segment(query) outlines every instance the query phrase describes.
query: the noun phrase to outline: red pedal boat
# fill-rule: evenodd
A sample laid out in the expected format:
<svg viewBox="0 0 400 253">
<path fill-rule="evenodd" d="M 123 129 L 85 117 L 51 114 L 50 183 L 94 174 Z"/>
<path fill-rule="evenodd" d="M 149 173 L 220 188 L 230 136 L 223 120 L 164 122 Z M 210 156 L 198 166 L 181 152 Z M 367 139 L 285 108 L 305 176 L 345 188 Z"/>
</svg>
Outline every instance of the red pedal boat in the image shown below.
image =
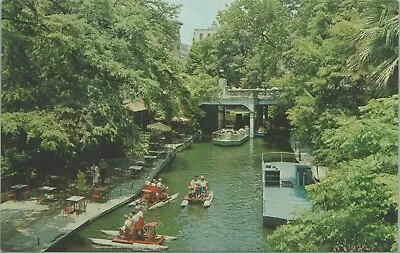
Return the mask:
<svg viewBox="0 0 400 253">
<path fill-rule="evenodd" d="M 210 206 L 213 199 L 214 195 L 212 191 L 208 191 L 203 195 L 200 196 L 195 194 L 187 194 L 185 195 L 181 204 L 182 207 L 186 207 L 189 203 L 190 202 L 195 203 L 202 202 L 204 207 L 208 207 Z"/>
<path fill-rule="evenodd" d="M 120 231 L 118 235 L 111 240 L 107 239 L 93 238 L 87 238 L 91 241 L 96 244 L 104 246 L 108 246 L 118 248 L 127 248 L 141 250 L 156 250 L 168 249 L 168 246 L 162 245 L 165 240 L 165 236 L 156 234 L 156 222 L 150 222 L 144 225 L 143 224 L 144 219 L 141 216 L 138 221 L 130 228 L 124 231 Z"/>
<path fill-rule="evenodd" d="M 145 206 L 150 210 L 155 208 L 160 207 L 177 198 L 179 194 L 179 193 L 173 194 L 175 195 L 168 196 L 166 192 L 163 188 L 156 186 L 148 185 L 144 185 L 141 198 L 132 202 L 128 204 L 128 206 L 139 205 Z"/>
</svg>

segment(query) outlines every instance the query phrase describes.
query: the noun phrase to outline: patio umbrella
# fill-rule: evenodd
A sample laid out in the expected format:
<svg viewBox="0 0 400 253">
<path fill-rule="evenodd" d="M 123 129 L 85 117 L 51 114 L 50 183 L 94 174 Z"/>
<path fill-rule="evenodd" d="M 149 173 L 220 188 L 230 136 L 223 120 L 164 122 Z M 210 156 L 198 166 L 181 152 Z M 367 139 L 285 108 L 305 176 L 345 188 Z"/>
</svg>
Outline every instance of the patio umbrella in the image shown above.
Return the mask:
<svg viewBox="0 0 400 253">
<path fill-rule="evenodd" d="M 172 130 L 171 127 L 168 126 L 162 123 L 158 122 L 155 123 L 147 125 L 147 129 L 152 130 L 163 132 L 168 132 Z"/>
<path fill-rule="evenodd" d="M 176 116 L 172 118 L 172 121 L 177 122 L 188 122 L 191 120 L 188 118 L 183 116 L 179 117 L 176 117 Z"/>
</svg>

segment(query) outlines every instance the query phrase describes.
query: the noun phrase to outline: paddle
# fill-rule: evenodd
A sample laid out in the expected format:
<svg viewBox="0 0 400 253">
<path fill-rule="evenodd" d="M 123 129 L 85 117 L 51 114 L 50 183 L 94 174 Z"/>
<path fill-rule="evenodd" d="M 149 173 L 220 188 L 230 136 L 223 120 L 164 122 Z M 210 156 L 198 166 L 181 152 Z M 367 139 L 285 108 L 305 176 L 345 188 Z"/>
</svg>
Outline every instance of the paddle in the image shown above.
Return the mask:
<svg viewBox="0 0 400 253">
<path fill-rule="evenodd" d="M 181 203 L 181 207 L 186 207 L 189 203 L 189 201 L 187 200 L 183 200 Z"/>
</svg>

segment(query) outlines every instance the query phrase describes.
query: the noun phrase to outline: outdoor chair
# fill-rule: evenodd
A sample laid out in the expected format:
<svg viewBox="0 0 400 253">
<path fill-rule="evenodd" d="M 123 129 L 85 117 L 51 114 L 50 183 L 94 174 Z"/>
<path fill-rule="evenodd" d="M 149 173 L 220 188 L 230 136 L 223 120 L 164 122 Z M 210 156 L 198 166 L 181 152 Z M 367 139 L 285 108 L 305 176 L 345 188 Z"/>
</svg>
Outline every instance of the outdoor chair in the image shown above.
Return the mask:
<svg viewBox="0 0 400 253">
<path fill-rule="evenodd" d="M 63 211 L 63 215 L 70 214 L 74 212 L 74 210 L 73 206 L 67 205 L 69 206 L 64 206 Z"/>
<path fill-rule="evenodd" d="M 23 191 L 25 192 L 22 192 L 22 196 L 24 200 L 30 199 L 30 192 L 29 188 L 27 188 Z"/>
<path fill-rule="evenodd" d="M 17 198 L 16 193 L 14 192 L 10 192 L 7 194 L 7 198 L 10 200 L 16 200 Z"/>
<path fill-rule="evenodd" d="M 93 192 L 91 196 L 91 200 L 94 202 L 100 202 L 101 198 L 102 198 L 102 194 L 98 192 Z"/>
</svg>

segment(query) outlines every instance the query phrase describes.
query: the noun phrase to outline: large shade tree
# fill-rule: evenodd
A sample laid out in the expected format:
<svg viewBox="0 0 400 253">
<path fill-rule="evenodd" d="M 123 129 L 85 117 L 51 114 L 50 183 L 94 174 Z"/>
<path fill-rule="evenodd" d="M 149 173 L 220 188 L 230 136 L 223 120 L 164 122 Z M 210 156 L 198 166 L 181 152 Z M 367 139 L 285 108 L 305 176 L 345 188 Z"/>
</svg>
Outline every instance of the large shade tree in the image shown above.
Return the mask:
<svg viewBox="0 0 400 253">
<path fill-rule="evenodd" d="M 2 84 L 2 165 L 2 179 L 33 167 L 40 173 L 61 171 L 66 172 L 65 167 L 74 170 L 86 163 L 97 162 L 100 157 L 111 157 L 125 154 L 133 151 L 137 148 L 138 136 L 137 128 L 122 105 L 124 100 L 142 97 L 148 102 L 154 100 L 158 102 L 155 106 L 167 114 L 171 107 L 185 101 L 176 99 L 185 89 L 178 74 L 179 68 L 173 49 L 175 45 L 180 24 L 176 20 L 178 8 L 159 1 L 136 0 L 132 1 L 113 1 L 97 0 L 75 1 L 30 0 L 24 1 L 17 0 L 3 2 Z"/>
</svg>

